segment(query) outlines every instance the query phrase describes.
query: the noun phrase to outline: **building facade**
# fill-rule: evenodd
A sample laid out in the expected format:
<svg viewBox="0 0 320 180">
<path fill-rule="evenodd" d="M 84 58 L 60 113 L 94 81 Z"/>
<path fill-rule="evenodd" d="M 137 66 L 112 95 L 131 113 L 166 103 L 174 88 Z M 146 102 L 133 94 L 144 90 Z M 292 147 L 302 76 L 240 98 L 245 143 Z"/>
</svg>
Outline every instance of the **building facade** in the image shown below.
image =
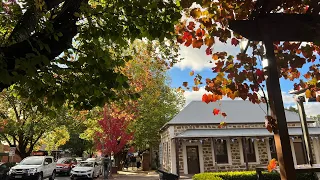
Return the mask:
<svg viewBox="0 0 320 180">
<path fill-rule="evenodd" d="M 160 159 L 162 168 L 172 173 L 189 174 L 194 174 L 202 172 L 227 171 L 248 170 L 254 170 L 256 166 L 267 165 L 272 158 L 276 158 L 276 151 L 272 133 L 269 133 L 265 127 L 266 108 L 264 108 L 265 104 L 257 105 L 247 101 L 242 101 L 221 101 L 221 104 L 215 103 L 211 103 L 207 104 L 199 101 L 193 101 L 187 106 L 174 118 L 160 129 L 161 137 L 161 152 Z M 299 116 L 297 113 L 286 111 L 286 115 L 290 138 L 293 157 L 296 165 L 306 164 L 306 153 L 302 139 L 302 133 Z M 320 163 L 320 143 L 319 139 L 320 133 L 320 128 L 316 127 L 316 123 L 308 118 L 308 123 L 314 162 Z M 215 117 L 212 113 L 213 108 L 218 108 L 227 114 L 226 118 L 219 115 Z M 222 128 L 219 125 L 221 121 L 227 122 L 226 126 Z"/>
</svg>

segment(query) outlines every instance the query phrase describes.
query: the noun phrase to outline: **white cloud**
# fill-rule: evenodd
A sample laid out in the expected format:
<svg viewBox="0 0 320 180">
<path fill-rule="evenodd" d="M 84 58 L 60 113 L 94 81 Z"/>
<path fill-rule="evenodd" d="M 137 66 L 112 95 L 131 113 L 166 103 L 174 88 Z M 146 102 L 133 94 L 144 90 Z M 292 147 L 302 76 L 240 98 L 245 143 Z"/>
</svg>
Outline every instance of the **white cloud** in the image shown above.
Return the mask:
<svg viewBox="0 0 320 180">
<path fill-rule="evenodd" d="M 215 66 L 213 65 L 215 64 L 211 63 L 210 64 L 211 56 L 206 55 L 205 50 L 206 47 L 204 45 L 201 49 L 197 49 L 190 47 L 181 46 L 179 52 L 181 58 L 183 58 L 184 59 L 174 65 L 174 67 L 176 67 L 182 70 L 189 68 L 196 71 L 200 71 L 205 68 L 211 68 Z"/>
<path fill-rule="evenodd" d="M 305 108 L 306 115 L 309 116 L 315 116 L 320 115 L 320 103 L 318 102 L 314 102 L 310 103 L 306 103 L 304 104 Z"/>
<path fill-rule="evenodd" d="M 184 92 L 184 96 L 186 99 L 186 101 L 185 106 L 189 104 L 192 101 L 197 101 L 202 100 L 202 95 L 206 93 L 209 93 L 203 88 L 205 87 L 201 87 L 200 86 L 199 91 L 186 91 Z"/>
<path fill-rule="evenodd" d="M 203 46 L 199 49 L 191 47 L 193 46 L 187 47 L 181 44 L 179 52 L 180 56 L 180 57 L 184 59 L 174 65 L 174 68 L 178 68 L 182 70 L 188 68 L 192 70 L 199 71 L 203 70 L 205 68 L 211 68 L 215 66 L 214 63 L 209 63 L 212 59 L 211 55 L 206 55 L 205 49 L 206 51 L 207 46 Z M 240 48 L 238 46 L 236 47 L 231 45 L 231 42 L 228 41 L 226 44 L 221 42 L 218 40 L 216 40 L 216 44 L 214 44 L 213 48 L 213 52 L 220 52 L 224 51 L 231 55 L 235 56 L 240 52 Z"/>
</svg>

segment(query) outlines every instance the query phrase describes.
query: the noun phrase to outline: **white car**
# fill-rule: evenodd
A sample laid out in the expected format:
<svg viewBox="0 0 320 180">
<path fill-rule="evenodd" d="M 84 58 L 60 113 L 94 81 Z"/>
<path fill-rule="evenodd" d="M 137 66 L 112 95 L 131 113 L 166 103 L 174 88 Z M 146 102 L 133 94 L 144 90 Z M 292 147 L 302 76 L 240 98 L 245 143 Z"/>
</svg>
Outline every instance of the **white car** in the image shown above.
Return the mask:
<svg viewBox="0 0 320 180">
<path fill-rule="evenodd" d="M 88 178 L 92 179 L 96 177 L 99 177 L 102 172 L 101 173 L 101 168 L 99 164 L 97 162 L 93 161 L 81 161 L 80 163 L 71 170 L 71 176 L 70 176 L 72 180 L 74 179 L 83 178 Z"/>
<path fill-rule="evenodd" d="M 19 179 L 23 180 L 32 179 L 42 180 L 46 178 L 50 178 L 48 179 L 53 180 L 55 179 L 55 171 L 56 163 L 54 162 L 54 158 L 51 156 L 31 156 L 23 159 L 19 164 L 12 167 L 9 172 L 9 179 Z"/>
</svg>

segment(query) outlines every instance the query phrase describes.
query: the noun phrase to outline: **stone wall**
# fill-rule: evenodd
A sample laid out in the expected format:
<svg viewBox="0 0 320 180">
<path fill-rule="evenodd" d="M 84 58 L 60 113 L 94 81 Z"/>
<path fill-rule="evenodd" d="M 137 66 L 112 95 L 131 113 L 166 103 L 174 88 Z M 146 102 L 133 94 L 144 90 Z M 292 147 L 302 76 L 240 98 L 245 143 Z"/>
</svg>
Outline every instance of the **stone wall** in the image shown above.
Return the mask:
<svg viewBox="0 0 320 180">
<path fill-rule="evenodd" d="M 167 129 L 161 133 L 162 152 L 162 159 L 160 160 L 162 165 L 162 168 L 168 171 L 171 171 L 172 167 L 171 166 L 171 140 L 169 134 L 169 129 Z"/>
<path fill-rule="evenodd" d="M 201 138 L 202 142 L 201 144 L 203 152 L 203 169 L 205 172 L 222 171 L 233 171 L 246 170 L 246 166 L 244 162 L 243 156 L 241 155 L 242 151 L 240 144 L 241 144 L 241 139 L 236 140 L 232 142 L 230 141 L 230 146 L 232 161 L 227 165 L 218 165 L 214 162 L 213 157 L 213 151 L 211 142 L 211 138 Z M 171 140 L 169 136 L 169 128 L 167 128 L 161 132 L 161 143 L 168 143 L 168 149 L 163 149 L 163 168 L 169 171 L 172 169 L 171 164 L 171 159 L 176 157 L 171 157 Z M 209 124 L 205 125 L 172 125 L 173 127 L 174 136 L 176 136 L 188 129 L 218 129 L 218 124 Z M 268 140 L 258 140 L 257 143 L 258 149 L 257 147 L 259 161 L 259 165 L 267 165 L 269 160 L 267 147 Z M 235 129 L 248 128 L 264 128 L 264 124 L 228 124 L 227 127 L 228 129 L 237 128 Z M 184 141 L 180 139 L 179 144 L 178 154 L 179 158 L 179 171 L 182 175 L 184 172 L 183 145 Z M 288 127 L 300 127 L 300 123 L 288 123 Z M 249 169 L 254 170 L 258 163 L 249 163 Z M 312 122 L 307 125 L 312 126 Z M 169 159 L 165 158 L 169 156 Z M 199 141 L 199 139 L 195 141 Z M 314 157 L 315 160 L 315 154 Z"/>
</svg>

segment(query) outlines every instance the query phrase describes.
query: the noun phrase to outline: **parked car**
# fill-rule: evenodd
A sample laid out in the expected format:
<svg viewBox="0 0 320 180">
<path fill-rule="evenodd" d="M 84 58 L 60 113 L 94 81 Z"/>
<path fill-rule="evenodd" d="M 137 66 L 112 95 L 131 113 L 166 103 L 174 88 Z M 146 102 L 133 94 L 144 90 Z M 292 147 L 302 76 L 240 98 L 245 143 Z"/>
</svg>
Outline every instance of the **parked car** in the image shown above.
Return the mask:
<svg viewBox="0 0 320 180">
<path fill-rule="evenodd" d="M 19 179 L 24 180 L 33 179 L 42 180 L 46 178 L 49 178 L 49 180 L 54 180 L 55 178 L 55 173 L 56 163 L 54 162 L 54 158 L 51 156 L 32 156 L 24 158 L 19 164 L 18 164 L 12 167 L 8 173 L 9 175 L 9 179 Z"/>
<path fill-rule="evenodd" d="M 9 171 L 12 167 L 16 165 L 16 163 L 14 162 L 8 162 L 6 163 L 2 163 L 0 166 L 0 180 L 5 180 L 9 179 L 8 175 L 7 175 Z"/>
<path fill-rule="evenodd" d="M 75 158 L 78 164 L 79 163 L 81 163 L 79 162 L 86 160 L 82 157 L 77 157 Z"/>
<path fill-rule="evenodd" d="M 63 157 L 65 158 L 61 158 L 57 160 L 56 165 L 56 174 L 65 174 L 70 175 L 71 169 L 74 168 L 77 163 L 76 159 L 69 157 Z"/>
<path fill-rule="evenodd" d="M 71 180 L 73 180 L 81 178 L 87 178 L 92 179 L 100 176 L 102 172 L 101 171 L 101 167 L 97 162 L 93 161 L 82 161 L 75 167 L 71 170 Z"/>
</svg>

